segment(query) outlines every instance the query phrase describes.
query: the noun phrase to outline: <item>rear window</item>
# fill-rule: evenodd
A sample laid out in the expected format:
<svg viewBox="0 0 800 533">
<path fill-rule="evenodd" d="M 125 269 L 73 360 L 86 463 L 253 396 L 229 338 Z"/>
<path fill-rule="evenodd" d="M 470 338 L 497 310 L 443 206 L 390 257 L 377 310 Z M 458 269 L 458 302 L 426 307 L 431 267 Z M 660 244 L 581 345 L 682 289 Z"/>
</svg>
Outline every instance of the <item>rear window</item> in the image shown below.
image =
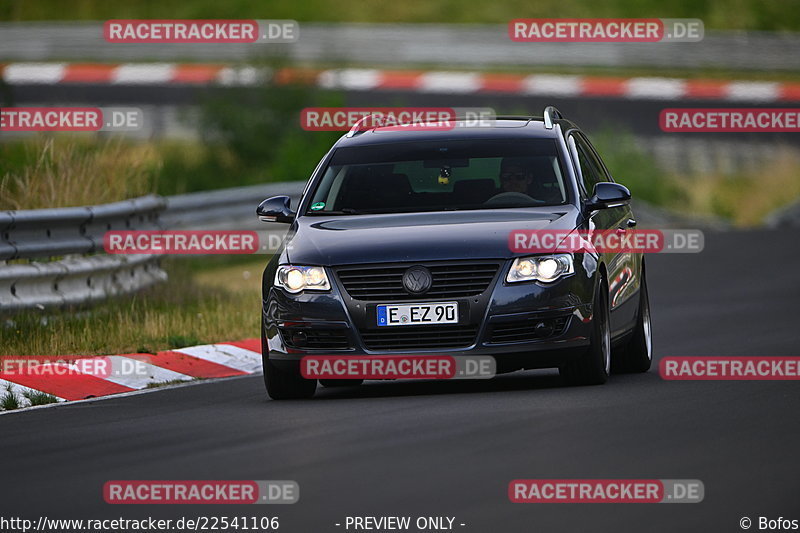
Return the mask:
<svg viewBox="0 0 800 533">
<path fill-rule="evenodd" d="M 349 214 L 511 208 L 565 204 L 568 197 L 555 141 L 550 139 L 492 140 L 464 140 L 399 143 L 340 148 L 335 151 L 314 192 L 306 214 Z"/>
</svg>

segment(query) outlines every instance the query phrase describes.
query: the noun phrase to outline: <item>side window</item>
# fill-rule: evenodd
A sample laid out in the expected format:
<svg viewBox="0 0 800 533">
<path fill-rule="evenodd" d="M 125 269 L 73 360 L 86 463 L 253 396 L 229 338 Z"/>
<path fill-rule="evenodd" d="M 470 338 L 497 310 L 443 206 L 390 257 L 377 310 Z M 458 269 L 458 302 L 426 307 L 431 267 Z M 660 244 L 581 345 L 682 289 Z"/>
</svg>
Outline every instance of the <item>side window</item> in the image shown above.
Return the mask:
<svg viewBox="0 0 800 533">
<path fill-rule="evenodd" d="M 585 145 L 586 150 L 589 157 L 594 162 L 596 167 L 600 169 L 601 174 L 605 178 L 601 181 L 614 181 L 605 164 L 595 148 L 593 146 L 583 134 L 579 134 L 578 136 Z"/>
<path fill-rule="evenodd" d="M 594 187 L 597 183 L 609 180 L 604 167 L 586 141 L 579 134 L 573 134 L 571 137 L 575 145 L 581 172 L 583 189 L 587 196 L 592 194 Z"/>
</svg>

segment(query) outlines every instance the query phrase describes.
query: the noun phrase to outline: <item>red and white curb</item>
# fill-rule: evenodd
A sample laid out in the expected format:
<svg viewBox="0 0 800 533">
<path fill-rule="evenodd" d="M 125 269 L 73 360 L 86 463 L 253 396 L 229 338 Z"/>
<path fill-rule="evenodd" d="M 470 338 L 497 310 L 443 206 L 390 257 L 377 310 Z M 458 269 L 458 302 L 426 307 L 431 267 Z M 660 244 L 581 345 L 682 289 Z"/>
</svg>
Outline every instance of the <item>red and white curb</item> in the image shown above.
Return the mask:
<svg viewBox="0 0 800 533">
<path fill-rule="evenodd" d="M 601 97 L 631 99 L 660 99 L 664 100 L 689 99 L 727 101 L 774 102 L 800 101 L 800 83 L 790 82 L 685 79 L 658 77 L 613 77 L 545 74 L 513 74 L 443 71 L 360 69 L 315 69 L 285 68 L 274 72 L 274 79 L 279 83 L 297 82 L 313 84 L 323 88 L 349 90 L 403 90 L 415 92 L 452 94 L 497 93 L 559 97 Z M 117 85 L 193 85 L 216 84 L 231 86 L 246 86 L 260 84 L 272 75 L 269 69 L 250 66 L 234 66 L 214 64 L 142 63 L 110 64 L 50 63 L 11 63 L 0 66 L 1 79 L 9 85 L 34 84 L 62 84 L 83 83 Z"/>
<path fill-rule="evenodd" d="M 137 391 L 154 384 L 177 381 L 189 381 L 199 378 L 220 378 L 261 373 L 262 367 L 260 339 L 256 338 L 235 342 L 203 345 L 159 352 L 155 354 L 130 354 L 102 356 L 113 368 L 123 368 L 135 368 L 136 372 L 119 372 L 97 371 L 100 365 L 85 364 L 94 357 L 71 357 L 59 362 L 43 362 L 32 367 L 22 365 L 9 372 L 0 372 L 0 395 L 12 393 L 21 407 L 31 406 L 26 394 L 41 392 L 55 397 L 59 402 L 81 400 Z"/>
</svg>

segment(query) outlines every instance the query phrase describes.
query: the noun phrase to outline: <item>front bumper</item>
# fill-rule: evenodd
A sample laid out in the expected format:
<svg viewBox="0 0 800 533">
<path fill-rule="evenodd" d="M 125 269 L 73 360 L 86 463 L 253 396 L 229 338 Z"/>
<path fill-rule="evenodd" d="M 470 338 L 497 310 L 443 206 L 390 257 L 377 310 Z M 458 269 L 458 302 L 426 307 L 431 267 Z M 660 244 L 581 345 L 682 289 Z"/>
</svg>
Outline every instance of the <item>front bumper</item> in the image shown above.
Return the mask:
<svg viewBox="0 0 800 533">
<path fill-rule="evenodd" d="M 352 299 L 335 277 L 331 275 L 332 287 L 329 292 L 306 292 L 294 295 L 274 287 L 269 288 L 264 304 L 264 345 L 269 349 L 268 356 L 275 364 L 287 365 L 296 364 L 305 355 L 464 355 L 495 355 L 498 372 L 527 368 L 542 368 L 558 366 L 567 360 L 583 353 L 590 341 L 594 279 L 577 260 L 575 274 L 546 285 L 537 282 L 509 283 L 504 282 L 511 261 L 502 262 L 495 278 L 485 292 L 478 296 L 438 299 L 459 302 L 459 324 L 455 326 L 412 326 L 378 327 L 375 318 L 375 307 L 380 303 L 395 303 L 391 301 L 361 301 Z M 437 301 L 421 297 L 418 301 Z"/>
</svg>

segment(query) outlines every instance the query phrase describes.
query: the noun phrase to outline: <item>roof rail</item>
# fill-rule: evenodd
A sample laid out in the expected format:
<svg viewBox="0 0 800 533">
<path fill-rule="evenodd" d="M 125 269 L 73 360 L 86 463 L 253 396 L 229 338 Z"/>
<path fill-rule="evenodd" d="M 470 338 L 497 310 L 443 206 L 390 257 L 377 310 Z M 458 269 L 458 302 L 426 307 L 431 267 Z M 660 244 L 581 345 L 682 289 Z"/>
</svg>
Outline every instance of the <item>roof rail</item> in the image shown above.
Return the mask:
<svg viewBox="0 0 800 533">
<path fill-rule="evenodd" d="M 553 106 L 547 106 L 544 110 L 544 125 L 546 129 L 552 129 L 554 125 L 554 120 L 560 119 L 564 118 L 560 111 Z"/>
<path fill-rule="evenodd" d="M 351 138 L 357 134 L 362 133 L 367 130 L 362 128 L 363 123 L 371 119 L 375 120 L 372 124 L 373 128 L 383 123 L 383 119 L 382 115 L 373 113 L 363 117 L 353 124 L 353 125 L 346 135 L 347 138 Z"/>
</svg>

